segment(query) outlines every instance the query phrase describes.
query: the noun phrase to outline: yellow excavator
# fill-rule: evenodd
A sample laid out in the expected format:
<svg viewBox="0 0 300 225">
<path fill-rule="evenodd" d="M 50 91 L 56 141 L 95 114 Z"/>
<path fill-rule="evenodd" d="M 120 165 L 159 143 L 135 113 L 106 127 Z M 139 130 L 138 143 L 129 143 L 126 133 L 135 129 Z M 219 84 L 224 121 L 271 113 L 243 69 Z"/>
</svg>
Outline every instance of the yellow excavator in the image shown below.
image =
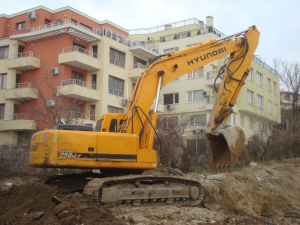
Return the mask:
<svg viewBox="0 0 300 225">
<path fill-rule="evenodd" d="M 219 75 L 223 74 L 222 81 L 205 131 L 205 135 L 211 147 L 214 168 L 228 168 L 233 167 L 244 148 L 245 134 L 239 126 L 231 126 L 226 123 L 231 113 L 237 97 L 250 71 L 250 67 L 253 55 L 257 47 L 259 39 L 259 32 L 254 25 L 247 30 L 218 39 L 213 39 L 182 50 L 155 57 L 150 65 L 139 76 L 128 106 L 127 112 L 123 114 L 108 113 L 99 117 L 94 130 L 91 126 L 61 124 L 49 130 L 41 131 L 32 136 L 29 165 L 34 167 L 55 168 L 75 168 L 100 169 L 101 173 L 92 175 L 70 175 L 66 178 L 55 177 L 46 181 L 52 183 L 57 182 L 65 188 L 73 190 L 82 189 L 84 196 L 90 198 L 96 203 L 107 206 L 118 204 L 127 204 L 138 205 L 150 202 L 164 202 L 168 204 L 175 202 L 188 202 L 194 205 L 199 204 L 203 196 L 203 188 L 198 181 L 177 176 L 142 175 L 143 170 L 152 170 L 157 168 L 159 158 L 156 150 L 152 148 L 155 135 L 155 129 L 158 116 L 157 109 L 160 90 L 171 81 L 179 77 L 218 59 L 229 55 L 227 62 L 221 69 Z M 155 106 L 154 111 L 150 111 L 152 105 L 155 100 Z"/>
</svg>

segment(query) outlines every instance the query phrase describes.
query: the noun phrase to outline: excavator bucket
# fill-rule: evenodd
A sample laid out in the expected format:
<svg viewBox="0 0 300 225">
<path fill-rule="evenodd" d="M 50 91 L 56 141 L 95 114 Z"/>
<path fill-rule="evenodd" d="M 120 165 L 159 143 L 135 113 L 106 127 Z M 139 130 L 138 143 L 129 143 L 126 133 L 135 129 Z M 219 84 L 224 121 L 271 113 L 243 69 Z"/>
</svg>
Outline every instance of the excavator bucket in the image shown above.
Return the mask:
<svg viewBox="0 0 300 225">
<path fill-rule="evenodd" d="M 213 161 L 213 167 L 233 167 L 238 159 L 243 150 L 244 146 L 245 138 L 245 133 L 240 127 L 236 126 L 230 126 L 232 127 L 227 127 L 218 131 L 217 134 L 207 133 L 205 134 L 211 148 Z"/>
</svg>

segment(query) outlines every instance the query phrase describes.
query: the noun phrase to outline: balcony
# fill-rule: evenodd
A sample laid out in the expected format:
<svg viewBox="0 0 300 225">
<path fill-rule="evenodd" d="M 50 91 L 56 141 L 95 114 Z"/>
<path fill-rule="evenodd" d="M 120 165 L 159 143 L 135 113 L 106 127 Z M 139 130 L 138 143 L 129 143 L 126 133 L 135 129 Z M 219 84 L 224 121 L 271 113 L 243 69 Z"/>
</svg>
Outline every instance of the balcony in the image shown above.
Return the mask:
<svg viewBox="0 0 300 225">
<path fill-rule="evenodd" d="M 97 101 L 100 99 L 99 86 L 75 79 L 71 79 L 67 80 L 62 80 L 59 87 L 57 89 L 57 96 L 63 96 L 80 100 L 85 101 Z"/>
<path fill-rule="evenodd" d="M 2 126 L 2 130 L 7 131 L 24 131 L 35 130 L 36 128 L 36 123 L 34 119 L 31 119 L 27 113 L 22 113 L 20 114 L 12 114 L 8 116 L 8 120 L 3 120 Z"/>
<path fill-rule="evenodd" d="M 207 99 L 206 110 L 212 110 L 215 102 L 216 100 L 216 96 L 208 96 Z M 236 103 L 233 107 L 234 112 L 235 112 L 239 109 L 237 109 L 237 106 Z"/>
<path fill-rule="evenodd" d="M 88 42 L 94 41 L 101 40 L 101 37 L 93 32 L 93 30 L 87 28 L 81 25 L 78 25 L 70 20 L 66 19 L 64 19 L 52 23 L 41 25 L 36 27 L 28 28 L 26 33 L 19 34 L 10 36 L 10 39 L 17 39 L 26 42 L 32 41 L 59 35 L 67 33 Z"/>
<path fill-rule="evenodd" d="M 157 112 L 160 113 L 164 113 L 164 110 L 165 108 L 163 104 L 162 99 L 159 99 L 157 108 Z M 155 99 L 151 107 L 151 111 L 152 109 L 154 112 L 155 106 Z"/>
<path fill-rule="evenodd" d="M 34 53 L 31 51 L 27 52 L 17 53 L 12 54 L 12 57 L 7 60 L 7 68 L 12 69 L 25 70 L 23 71 L 30 70 L 40 68 L 40 57 L 38 54 Z"/>
<path fill-rule="evenodd" d="M 30 82 L 27 82 L 23 83 L 19 83 L 11 84 L 7 87 L 10 87 L 4 93 L 4 95 L 6 99 L 21 100 L 33 100 L 38 98 L 38 89 L 34 88 L 31 87 L 31 83 Z"/>
<path fill-rule="evenodd" d="M 145 65 L 138 63 L 134 64 L 133 63 L 130 67 L 128 74 L 128 77 L 134 80 L 137 80 L 138 76 L 143 72 L 146 67 Z"/>
<path fill-rule="evenodd" d="M 156 48 L 151 48 L 147 47 L 144 43 L 137 41 L 133 40 L 122 34 L 108 27 L 102 26 L 104 27 L 100 27 L 92 29 L 92 32 L 101 36 L 105 36 L 110 38 L 114 40 L 130 47 L 130 51 L 131 50 L 148 58 L 152 58 L 156 56 L 158 56 L 158 52 Z"/>
<path fill-rule="evenodd" d="M 65 64 L 87 71 L 93 71 L 101 69 L 101 64 L 100 57 L 98 54 L 94 53 L 91 51 L 81 48 L 77 46 L 73 46 L 71 47 L 63 48 L 61 54 L 59 54 L 58 63 L 61 64 Z"/>
<path fill-rule="evenodd" d="M 216 99 L 216 96 L 208 96 L 207 99 L 206 110 L 212 110 L 213 107 Z"/>
<path fill-rule="evenodd" d="M 91 124 L 95 127 L 97 116 L 88 114 L 86 113 L 82 113 L 74 111 L 69 111 L 67 112 L 61 112 L 59 115 L 60 118 L 67 124 L 76 124 L 78 125 Z"/>
<path fill-rule="evenodd" d="M 215 83 L 215 77 L 216 78 L 219 74 L 219 71 L 211 71 L 207 73 L 207 77 L 206 84 L 208 86 L 214 86 L 214 84 L 216 84 L 216 87 L 219 87 L 221 83 L 222 79 L 219 77 L 216 81 Z M 221 74 L 221 76 L 222 78 L 223 74 Z"/>
</svg>

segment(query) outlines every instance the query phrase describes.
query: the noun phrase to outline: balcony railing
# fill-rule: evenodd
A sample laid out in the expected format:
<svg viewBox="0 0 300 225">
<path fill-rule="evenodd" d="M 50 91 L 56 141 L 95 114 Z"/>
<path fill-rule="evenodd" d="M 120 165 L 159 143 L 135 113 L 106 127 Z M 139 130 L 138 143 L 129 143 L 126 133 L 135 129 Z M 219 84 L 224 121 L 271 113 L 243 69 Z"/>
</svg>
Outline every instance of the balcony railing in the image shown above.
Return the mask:
<svg viewBox="0 0 300 225">
<path fill-rule="evenodd" d="M 219 75 L 219 71 L 209 71 L 211 72 L 207 72 L 207 79 L 211 79 L 215 78 Z M 221 78 L 219 79 L 222 79 L 223 75 L 223 73 L 221 73 Z"/>
<path fill-rule="evenodd" d="M 214 104 L 216 99 L 216 96 L 208 96 L 207 99 L 207 104 Z"/>
<path fill-rule="evenodd" d="M 188 30 L 171 34 L 165 35 L 160 37 L 160 42 L 170 41 L 173 40 L 185 38 L 189 37 L 196 36 L 209 33 L 213 33 L 217 35 L 219 37 L 221 37 L 226 36 L 221 32 L 219 31 L 215 28 L 211 26 L 208 26 L 204 24 L 198 29 Z"/>
<path fill-rule="evenodd" d="M 25 88 L 29 87 L 30 88 L 31 87 L 31 83 L 29 82 L 26 82 L 22 83 L 18 83 L 10 84 L 9 87 L 10 89 L 19 88 Z"/>
<path fill-rule="evenodd" d="M 110 63 L 116 65 L 120 67 L 125 68 L 125 63 L 117 61 L 117 60 L 110 58 Z"/>
<path fill-rule="evenodd" d="M 112 94 L 122 97 L 124 97 L 124 92 L 118 91 L 119 90 L 109 89 L 109 93 Z"/>
<path fill-rule="evenodd" d="M 27 29 L 27 33 L 34 32 L 47 29 L 59 26 L 66 24 L 72 23 L 71 22 L 71 20 L 66 19 L 62 19 L 64 20 L 61 20 L 54 22 L 42 25 L 36 27 L 30 28 Z"/>
<path fill-rule="evenodd" d="M 252 60 L 257 63 L 261 66 L 269 71 L 275 75 L 278 76 L 278 72 L 267 64 L 257 57 L 255 56 L 253 56 Z"/>
<path fill-rule="evenodd" d="M 97 55 L 99 54 L 93 52 L 77 46 L 73 46 L 65 48 L 62 49 L 62 53 L 66 53 L 76 51 L 90 56 L 95 58 L 100 59 L 100 55 Z"/>
<path fill-rule="evenodd" d="M 15 58 L 28 57 L 32 56 L 33 57 L 40 58 L 40 55 L 35 53 L 31 51 L 27 51 L 29 52 L 14 53 L 13 53 L 11 58 Z"/>
<path fill-rule="evenodd" d="M 9 120 L 13 120 L 24 119 L 29 120 L 29 114 L 25 113 L 21 113 L 19 114 L 14 114 L 8 115 Z"/>
<path fill-rule="evenodd" d="M 169 24 L 161 25 L 149 28 L 148 28 L 130 29 L 129 32 L 130 35 L 141 34 L 147 34 L 156 32 L 163 31 L 167 29 L 177 28 L 180 27 L 193 24 L 197 24 L 202 23 L 196 18 L 191 18 L 189 19 L 183 20 L 175 22 Z"/>
<path fill-rule="evenodd" d="M 130 67 L 130 69 L 138 68 L 145 69 L 147 66 L 140 63 L 134 63 L 136 64 L 132 64 Z"/>
<path fill-rule="evenodd" d="M 60 118 L 74 119 L 91 120 L 95 121 L 96 117 L 96 115 L 86 114 L 88 113 L 83 113 L 75 111 L 67 111 L 65 112 L 60 112 L 59 114 Z"/>
<path fill-rule="evenodd" d="M 60 86 L 74 84 L 85 87 L 90 89 L 99 90 L 99 86 L 97 86 L 93 84 L 79 80 L 75 79 L 71 79 L 67 80 L 62 80 Z"/>
<path fill-rule="evenodd" d="M 157 49 L 156 48 L 154 49 L 146 46 L 144 42 L 141 42 L 133 40 L 118 32 L 110 28 L 103 26 L 104 27 L 100 27 L 92 29 L 92 32 L 96 34 L 101 36 L 105 36 L 115 40 L 130 47 L 136 46 L 140 46 L 150 51 L 152 51 L 156 53 L 158 53 Z"/>
</svg>

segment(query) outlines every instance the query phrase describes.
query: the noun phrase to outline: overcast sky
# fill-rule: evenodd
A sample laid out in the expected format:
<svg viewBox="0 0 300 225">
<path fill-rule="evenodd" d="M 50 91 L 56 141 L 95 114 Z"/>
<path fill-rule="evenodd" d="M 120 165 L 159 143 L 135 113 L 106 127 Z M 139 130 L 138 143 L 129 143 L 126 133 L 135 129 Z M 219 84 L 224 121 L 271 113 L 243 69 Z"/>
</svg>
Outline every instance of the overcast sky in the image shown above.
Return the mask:
<svg viewBox="0 0 300 225">
<path fill-rule="evenodd" d="M 299 61 L 300 37 L 300 0 L 250 0 L 190 0 L 97 0 L 83 0 L 79 1 L 69 0 L 52 1 L 34 0 L 18 0 L 6 1 L 2 0 L 0 12 L 8 15 L 41 5 L 54 10 L 66 6 L 70 6 L 101 21 L 104 20 L 109 20 L 127 29 L 140 28 L 146 28 L 165 24 L 195 17 L 205 22 L 206 16 L 214 16 L 214 26 L 226 35 L 241 31 L 246 29 L 252 25 L 256 25 L 261 33 L 259 46 L 255 54 L 260 55 L 262 60 L 273 66 L 273 59 L 278 58 L 288 61 Z"/>
</svg>

